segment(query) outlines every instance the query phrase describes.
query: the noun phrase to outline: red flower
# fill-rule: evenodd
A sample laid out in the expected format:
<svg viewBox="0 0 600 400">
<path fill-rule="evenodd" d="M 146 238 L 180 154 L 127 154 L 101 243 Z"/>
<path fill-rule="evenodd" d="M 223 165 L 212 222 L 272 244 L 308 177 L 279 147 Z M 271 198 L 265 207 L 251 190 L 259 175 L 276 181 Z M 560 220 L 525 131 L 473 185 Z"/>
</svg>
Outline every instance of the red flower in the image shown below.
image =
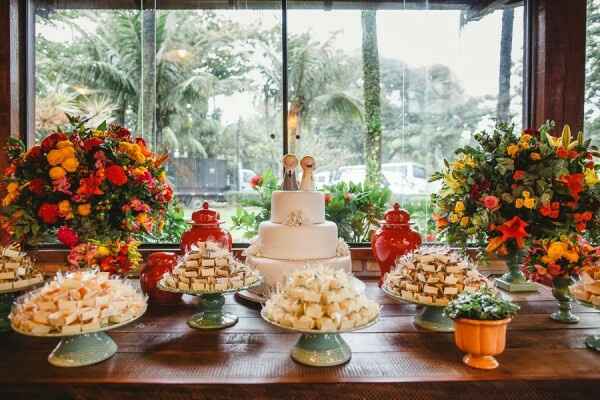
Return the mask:
<svg viewBox="0 0 600 400">
<path fill-rule="evenodd" d="M 117 259 L 113 256 L 108 256 L 104 258 L 103 258 L 100 263 L 100 270 L 104 272 L 108 272 L 112 274 L 117 272 L 115 267 L 114 264 L 116 260 Z"/>
<path fill-rule="evenodd" d="M 86 152 L 90 152 L 94 149 L 98 147 L 102 144 L 104 143 L 103 139 L 95 137 L 88 139 L 86 139 L 83 143 L 83 147 Z"/>
<path fill-rule="evenodd" d="M 115 132 L 115 136 L 121 139 L 126 139 L 130 138 L 131 134 L 129 130 L 123 127 L 121 127 L 116 131 Z"/>
<path fill-rule="evenodd" d="M 330 203 L 332 199 L 332 198 L 331 194 L 327 193 L 324 196 L 324 200 L 326 205 Z"/>
<path fill-rule="evenodd" d="M 165 202 L 169 202 L 172 200 L 173 196 L 173 191 L 171 187 L 167 185 L 166 186 L 163 190 L 163 197 Z"/>
<path fill-rule="evenodd" d="M 45 191 L 44 186 L 44 181 L 40 178 L 36 178 L 32 180 L 31 180 L 28 186 L 29 189 L 34 195 L 39 196 L 43 195 Z"/>
<path fill-rule="evenodd" d="M 539 137 L 540 135 L 540 131 L 533 128 L 528 128 L 523 130 L 523 133 L 526 134 L 536 137 Z"/>
<path fill-rule="evenodd" d="M 256 175 L 251 178 L 249 183 L 252 188 L 255 189 L 258 187 L 261 187 L 263 183 L 263 180 L 261 176 L 257 175 Z"/>
<path fill-rule="evenodd" d="M 42 142 L 41 144 L 41 148 L 44 152 L 48 152 L 55 147 L 58 142 L 63 140 L 67 140 L 68 138 L 65 134 L 61 132 L 56 132 L 58 133 L 53 133 L 45 138 Z"/>
<path fill-rule="evenodd" d="M 59 214 L 58 205 L 49 203 L 43 203 L 38 210 L 38 215 L 42 220 L 46 224 L 50 225 L 55 224 L 58 220 Z"/>
<path fill-rule="evenodd" d="M 564 159 L 574 159 L 578 157 L 578 152 L 577 152 L 573 150 L 568 150 L 561 147 L 557 149 L 556 153 L 559 158 Z"/>
<path fill-rule="evenodd" d="M 562 270 L 561 266 L 555 263 L 550 263 L 552 264 L 549 264 L 547 269 L 549 274 L 555 277 L 560 275 L 562 274 Z"/>
<path fill-rule="evenodd" d="M 27 159 L 30 160 L 34 160 L 40 158 L 42 155 L 42 150 L 40 146 L 33 146 L 27 153 Z"/>
<path fill-rule="evenodd" d="M 581 173 L 576 173 L 578 174 L 562 175 L 558 180 L 566 185 L 572 198 L 576 201 L 580 200 L 579 199 L 579 194 L 583 191 L 584 175 Z"/>
<path fill-rule="evenodd" d="M 581 222 L 576 224 L 576 230 L 581 233 L 581 232 L 585 232 L 586 228 L 586 224 L 585 222 Z"/>
<path fill-rule="evenodd" d="M 525 175 L 525 171 L 521 170 L 516 170 L 513 174 L 513 179 L 516 180 L 520 180 L 524 179 Z"/>
<path fill-rule="evenodd" d="M 65 226 L 61 226 L 57 232 L 57 237 L 62 243 L 71 248 L 75 246 L 79 243 L 79 238 L 77 234 L 74 230 L 70 228 Z"/>
<path fill-rule="evenodd" d="M 499 200 L 496 196 L 490 195 L 488 195 L 483 198 L 483 203 L 485 207 L 491 210 L 497 208 L 499 204 Z"/>
<path fill-rule="evenodd" d="M 559 217 L 560 209 L 560 203 L 558 202 L 553 202 L 550 204 L 543 204 L 539 211 L 541 215 L 555 219 Z"/>
<path fill-rule="evenodd" d="M 128 180 L 127 176 L 124 169 L 118 165 L 111 165 L 110 167 L 106 168 L 105 173 L 106 177 L 113 185 L 118 186 L 122 186 L 126 184 Z"/>
<path fill-rule="evenodd" d="M 525 228 L 529 225 L 519 217 L 516 216 L 502 224 L 497 230 L 502 233 L 502 241 L 505 242 L 511 239 L 515 239 L 516 243 L 519 248 L 524 246 L 524 238 L 528 236 L 528 234 Z"/>
</svg>

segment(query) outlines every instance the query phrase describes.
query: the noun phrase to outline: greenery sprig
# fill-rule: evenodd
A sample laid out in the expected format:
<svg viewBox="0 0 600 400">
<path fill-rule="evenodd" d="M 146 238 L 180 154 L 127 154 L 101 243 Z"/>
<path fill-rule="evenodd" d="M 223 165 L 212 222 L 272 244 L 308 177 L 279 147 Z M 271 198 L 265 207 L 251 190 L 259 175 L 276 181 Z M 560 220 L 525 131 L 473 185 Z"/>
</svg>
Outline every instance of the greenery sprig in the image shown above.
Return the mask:
<svg viewBox="0 0 600 400">
<path fill-rule="evenodd" d="M 459 319 L 461 318 L 479 320 L 502 320 L 516 315 L 520 308 L 517 304 L 503 298 L 491 290 L 486 288 L 476 292 L 463 292 L 457 298 L 450 302 L 444 312 L 447 317 L 451 319 Z"/>
</svg>

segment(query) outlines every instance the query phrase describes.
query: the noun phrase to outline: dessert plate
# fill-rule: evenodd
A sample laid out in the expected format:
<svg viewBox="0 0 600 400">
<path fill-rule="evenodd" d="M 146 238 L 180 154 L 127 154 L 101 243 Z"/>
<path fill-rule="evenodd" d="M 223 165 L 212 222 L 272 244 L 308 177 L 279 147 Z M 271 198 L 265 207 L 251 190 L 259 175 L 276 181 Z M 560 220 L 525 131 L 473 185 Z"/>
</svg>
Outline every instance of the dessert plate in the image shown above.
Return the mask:
<svg viewBox="0 0 600 400">
<path fill-rule="evenodd" d="M 386 286 L 384 284 L 381 288 L 385 294 L 396 301 L 410 304 L 414 304 L 422 307 L 414 317 L 414 324 L 419 327 L 428 330 L 440 332 L 453 332 L 454 330 L 453 321 L 443 315 L 443 311 L 447 306 L 424 303 L 405 299 Z"/>
<path fill-rule="evenodd" d="M 192 316 L 187 322 L 190 327 L 198 329 L 221 329 L 235 325 L 238 321 L 238 317 L 231 313 L 223 311 L 223 306 L 225 302 L 225 294 L 238 292 L 241 290 L 247 290 L 261 285 L 262 281 L 260 278 L 250 285 L 236 289 L 230 289 L 218 292 L 212 291 L 200 291 L 186 290 L 184 291 L 166 286 L 164 278 L 157 284 L 158 289 L 168 292 L 186 294 L 194 296 L 199 296 L 200 302 L 199 304 L 202 311 Z"/>
<path fill-rule="evenodd" d="M 346 330 L 325 331 L 313 330 L 297 329 L 285 326 L 271 320 L 265 315 L 263 310 L 260 315 L 266 322 L 281 329 L 302 334 L 298 341 L 291 352 L 292 359 L 301 364 L 316 367 L 328 367 L 340 365 L 350 361 L 352 353 L 350 347 L 339 334 L 356 331 L 368 328 L 376 324 L 379 318 L 379 314 L 366 324 Z"/>
</svg>

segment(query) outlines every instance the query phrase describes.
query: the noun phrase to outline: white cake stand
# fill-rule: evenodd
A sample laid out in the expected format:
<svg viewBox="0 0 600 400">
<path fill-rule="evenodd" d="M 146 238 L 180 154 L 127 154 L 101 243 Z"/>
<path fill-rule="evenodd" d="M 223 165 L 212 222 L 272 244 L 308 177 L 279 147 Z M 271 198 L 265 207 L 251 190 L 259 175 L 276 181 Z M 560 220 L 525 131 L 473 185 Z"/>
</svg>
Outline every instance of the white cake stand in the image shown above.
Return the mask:
<svg viewBox="0 0 600 400">
<path fill-rule="evenodd" d="M 61 338 L 61 340 L 48 357 L 48 362 L 57 367 L 80 367 L 95 364 L 106 360 L 114 355 L 118 348 L 117 344 L 104 332 L 113 329 L 126 325 L 140 318 L 147 309 L 147 305 L 140 314 L 133 318 L 120 323 L 107 326 L 100 329 L 83 333 L 73 335 L 63 334 L 50 334 L 38 335 L 23 331 L 12 325 L 12 329 L 18 333 L 26 336 L 52 338 Z"/>
<path fill-rule="evenodd" d="M 225 302 L 224 294 L 235 293 L 241 290 L 246 290 L 258 286 L 263 282 L 260 278 L 253 283 L 244 287 L 236 289 L 230 289 L 223 291 L 204 291 L 182 290 L 169 287 L 165 283 L 165 277 L 156 285 L 160 290 L 173 293 L 186 294 L 199 297 L 201 312 L 193 315 L 187 322 L 190 327 L 203 330 L 222 329 L 235 325 L 238 321 L 238 317 L 231 313 L 223 311 L 223 306 Z"/>
<path fill-rule="evenodd" d="M 296 329 L 284 326 L 269 319 L 265 314 L 263 309 L 261 312 L 261 317 L 270 324 L 287 331 L 300 333 L 302 334 L 291 352 L 292 359 L 301 364 L 314 367 L 328 367 L 340 365 L 348 362 L 351 358 L 352 353 L 349 346 L 339 334 L 365 329 L 375 324 L 378 320 L 379 314 L 369 322 L 361 326 L 350 329 L 344 330 L 327 331 Z"/>
<path fill-rule="evenodd" d="M 405 299 L 389 288 L 384 284 L 381 288 L 385 294 L 396 301 L 422 306 L 422 308 L 414 318 L 414 324 L 421 328 L 433 331 L 442 332 L 454 332 L 454 325 L 452 320 L 443 315 L 443 310 L 447 307 L 445 306 L 425 303 L 407 300 Z"/>
</svg>

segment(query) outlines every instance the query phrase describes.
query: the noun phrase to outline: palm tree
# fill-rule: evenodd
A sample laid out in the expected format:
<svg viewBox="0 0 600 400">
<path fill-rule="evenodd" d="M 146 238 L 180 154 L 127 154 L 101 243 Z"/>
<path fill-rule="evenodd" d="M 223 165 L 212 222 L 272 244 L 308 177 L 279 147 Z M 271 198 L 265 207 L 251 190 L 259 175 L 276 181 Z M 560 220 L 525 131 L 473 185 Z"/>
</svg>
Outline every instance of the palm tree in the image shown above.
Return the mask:
<svg viewBox="0 0 600 400">
<path fill-rule="evenodd" d="M 352 67 L 347 58 L 335 50 L 333 45 L 336 35 L 332 35 L 328 40 L 323 43 L 313 40 L 308 32 L 296 35 L 292 34 L 288 39 L 288 98 L 289 104 L 288 129 L 288 151 L 294 154 L 297 150 L 297 139 L 301 137 L 303 129 L 312 128 L 315 121 L 320 116 L 333 115 L 354 120 L 362 119 L 362 103 L 347 90 L 351 81 Z M 281 61 L 279 57 L 280 49 L 270 49 L 269 44 L 274 42 L 267 42 L 263 53 L 269 57 L 269 62 L 259 67 L 264 79 L 263 93 L 265 97 L 265 104 L 270 104 L 272 99 L 281 99 Z"/>
</svg>

